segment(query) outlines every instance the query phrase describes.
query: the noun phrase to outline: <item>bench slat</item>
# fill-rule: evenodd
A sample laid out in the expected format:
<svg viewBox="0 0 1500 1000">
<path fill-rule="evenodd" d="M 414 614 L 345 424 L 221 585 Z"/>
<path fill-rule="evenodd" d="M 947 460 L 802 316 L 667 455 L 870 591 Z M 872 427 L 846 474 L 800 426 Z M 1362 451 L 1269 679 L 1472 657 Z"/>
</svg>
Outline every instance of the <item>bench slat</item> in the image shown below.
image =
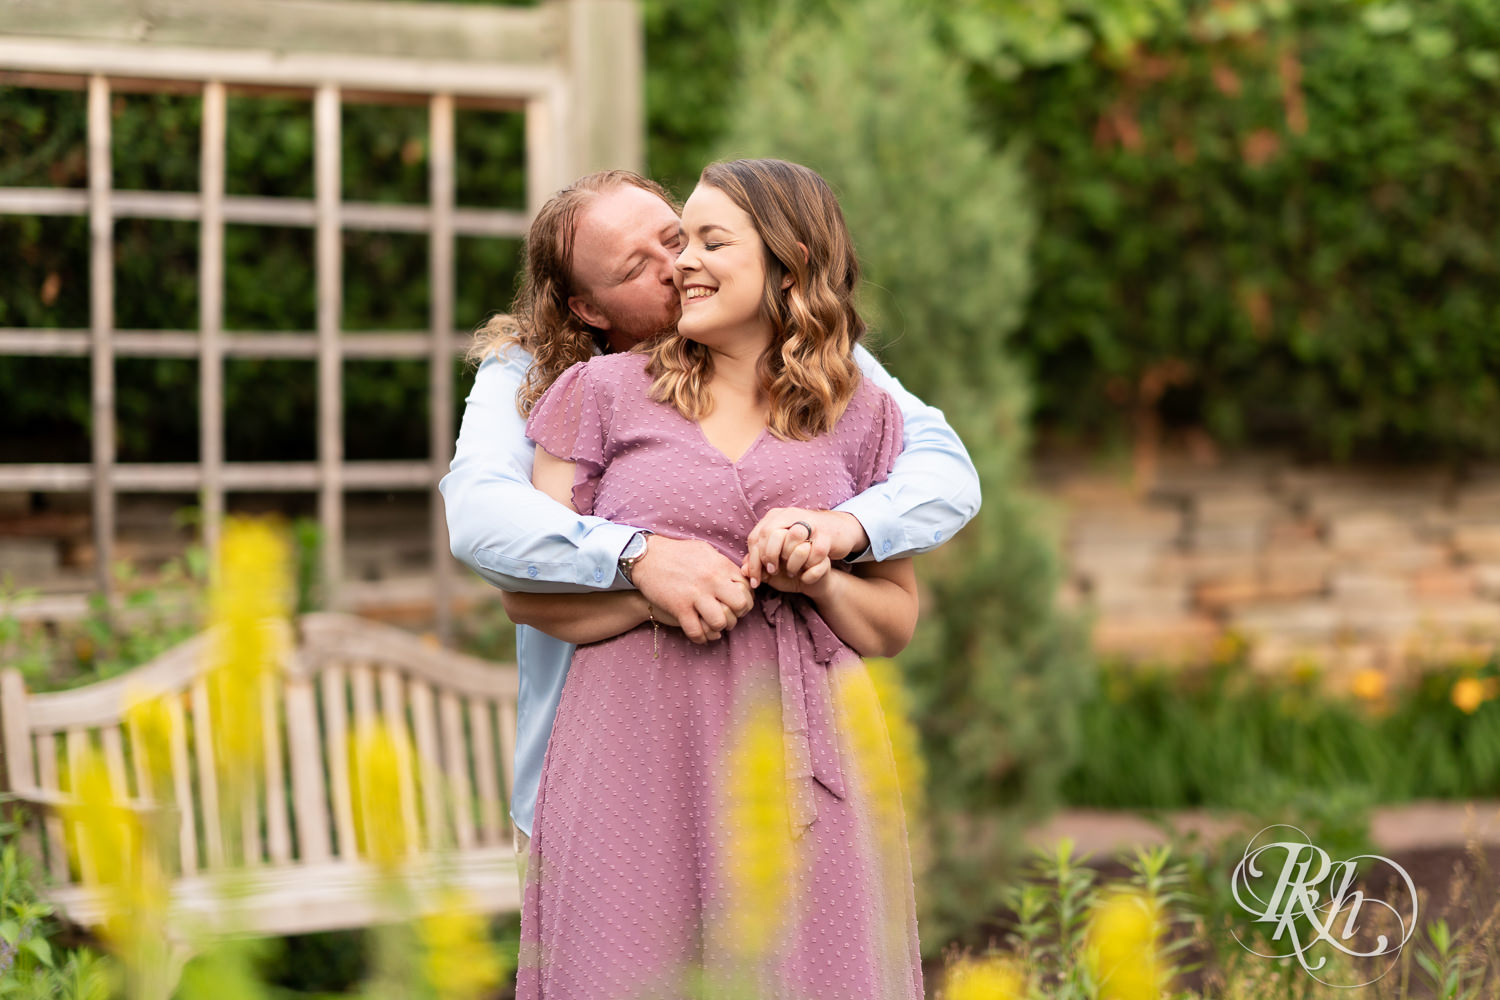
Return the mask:
<svg viewBox="0 0 1500 1000">
<path fill-rule="evenodd" d="M 450 846 L 445 827 L 444 795 L 446 790 L 441 769 L 433 714 L 434 708 L 432 691 L 427 683 L 418 678 L 412 678 L 409 683 L 409 697 L 417 750 L 416 770 L 422 795 L 423 816 L 427 850 L 436 851 Z"/>
<path fill-rule="evenodd" d="M 196 759 L 207 864 L 210 870 L 222 869 L 225 865 L 225 856 L 220 819 L 219 797 L 212 728 L 212 723 L 206 676 L 199 675 L 191 686 L 191 706 L 193 718 L 194 754 Z"/>
<path fill-rule="evenodd" d="M 512 699 L 500 702 L 498 709 L 500 732 L 500 749 L 503 773 L 505 777 L 504 793 L 508 798 L 513 793 L 514 781 L 514 749 L 516 745 L 517 731 L 516 704 Z M 504 812 L 504 825 L 508 831 L 513 825 L 507 808 Z"/>
<path fill-rule="evenodd" d="M 468 704 L 471 734 L 484 844 L 492 846 L 503 844 L 504 825 L 501 816 L 501 805 L 495 767 L 495 758 L 488 701 L 480 698 L 471 698 Z"/>
<path fill-rule="evenodd" d="M 71 728 L 66 731 L 65 743 L 68 773 L 68 789 L 76 797 L 79 793 L 79 781 L 83 772 L 84 758 L 88 748 L 88 733 L 80 728 Z M 87 848 L 87 833 L 80 822 L 67 824 L 67 836 L 76 848 L 81 880 L 87 884 L 96 883 L 98 878 L 91 854 Z"/>
<path fill-rule="evenodd" d="M 398 774 L 401 820 L 408 852 L 418 852 L 421 843 L 411 747 L 411 738 L 407 723 L 402 678 L 397 668 L 387 666 L 380 669 L 380 682 L 383 719 L 394 742 Z"/>
<path fill-rule="evenodd" d="M 454 826 L 457 844 L 460 850 L 467 850 L 475 845 L 475 829 L 469 758 L 466 752 L 464 732 L 459 700 L 454 692 L 444 690 L 439 696 L 440 727 L 442 731 L 444 767 L 453 804 Z"/>
<path fill-rule="evenodd" d="M 291 839 L 286 806 L 286 778 L 282 750 L 280 715 L 278 708 L 278 679 L 268 675 L 261 678 L 262 715 L 264 731 L 265 768 L 264 783 L 266 799 L 265 811 L 267 858 L 273 865 L 291 861 Z M 292 704 L 294 681 L 289 681 L 283 689 L 287 700 L 288 720 L 294 715 Z M 310 720 L 309 733 L 316 734 L 316 717 Z M 289 722 L 289 734 L 296 734 L 297 728 Z"/>
<path fill-rule="evenodd" d="M 182 874 L 187 875 L 195 874 L 199 869 L 199 860 L 196 827 L 196 812 L 191 778 L 185 716 L 181 697 L 172 696 L 166 699 L 170 723 L 170 740 L 171 764 L 175 802 L 180 811 L 179 852 Z"/>
<path fill-rule="evenodd" d="M 333 810 L 334 826 L 337 837 L 337 855 L 341 858 L 353 860 L 357 855 L 350 784 L 349 757 L 345 673 L 342 667 L 330 664 L 321 674 L 325 733 L 325 747 Z"/>
<path fill-rule="evenodd" d="M 285 690 L 292 773 L 293 808 L 295 813 L 300 857 L 303 863 L 322 863 L 331 857 L 322 764 L 317 735 L 317 716 L 312 682 L 306 677 L 287 677 Z"/>
<path fill-rule="evenodd" d="M 55 880 L 66 883 L 69 879 L 68 863 L 62 819 L 56 813 L 48 811 L 43 822 L 44 835 L 47 851 L 48 869 Z M 36 786 L 43 790 L 56 792 L 61 790 L 58 773 L 56 737 L 52 732 L 37 735 L 36 746 L 37 779 Z"/>
</svg>

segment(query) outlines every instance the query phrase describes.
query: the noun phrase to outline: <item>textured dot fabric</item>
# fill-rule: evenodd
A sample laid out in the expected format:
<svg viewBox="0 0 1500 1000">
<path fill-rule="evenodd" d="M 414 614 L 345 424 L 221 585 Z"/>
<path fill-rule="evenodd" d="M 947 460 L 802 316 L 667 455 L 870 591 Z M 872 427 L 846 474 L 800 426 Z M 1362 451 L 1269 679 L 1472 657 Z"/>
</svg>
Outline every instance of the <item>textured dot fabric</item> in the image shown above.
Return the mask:
<svg viewBox="0 0 1500 1000">
<path fill-rule="evenodd" d="M 834 635 L 809 600 L 761 587 L 751 613 L 719 641 L 694 646 L 678 629 L 645 626 L 575 651 L 541 772 L 523 901 L 518 1000 L 604 1000 L 718 995 L 795 1000 L 916 1000 L 923 995 L 910 857 L 898 799 L 891 809 L 893 762 L 883 722 L 876 740 L 852 737 L 847 705 L 870 693 L 870 679 L 860 658 Z M 753 526 L 773 506 L 833 507 L 885 478 L 901 445 L 901 415 L 889 395 L 864 380 L 834 429 L 809 441 L 785 441 L 765 430 L 736 462 L 715 449 L 696 423 L 650 398 L 645 355 L 632 353 L 599 357 L 568 369 L 534 408 L 527 435 L 548 452 L 577 463 L 572 497 L 578 510 L 677 537 L 703 539 L 738 564 Z M 756 743 L 753 719 L 769 719 L 769 738 Z"/>
</svg>

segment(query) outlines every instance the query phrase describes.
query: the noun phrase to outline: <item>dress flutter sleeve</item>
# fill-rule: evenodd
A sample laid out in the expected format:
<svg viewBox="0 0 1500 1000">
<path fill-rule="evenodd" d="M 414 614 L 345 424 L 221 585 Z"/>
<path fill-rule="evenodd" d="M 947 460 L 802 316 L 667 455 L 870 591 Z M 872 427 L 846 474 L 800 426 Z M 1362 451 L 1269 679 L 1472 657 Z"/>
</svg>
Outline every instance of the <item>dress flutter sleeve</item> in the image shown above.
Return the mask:
<svg viewBox="0 0 1500 1000">
<path fill-rule="evenodd" d="M 607 415 L 610 409 L 603 398 L 599 381 L 586 362 L 580 362 L 567 369 L 535 404 L 526 425 L 526 437 L 550 454 L 575 464 L 572 498 L 574 509 L 581 514 L 592 514 L 597 486 L 606 464 Z"/>
<path fill-rule="evenodd" d="M 857 471 L 858 492 L 863 492 L 870 487 L 887 479 L 903 446 L 903 417 L 895 400 L 886 391 L 876 389 L 878 398 L 874 416 L 862 442 Z"/>
</svg>

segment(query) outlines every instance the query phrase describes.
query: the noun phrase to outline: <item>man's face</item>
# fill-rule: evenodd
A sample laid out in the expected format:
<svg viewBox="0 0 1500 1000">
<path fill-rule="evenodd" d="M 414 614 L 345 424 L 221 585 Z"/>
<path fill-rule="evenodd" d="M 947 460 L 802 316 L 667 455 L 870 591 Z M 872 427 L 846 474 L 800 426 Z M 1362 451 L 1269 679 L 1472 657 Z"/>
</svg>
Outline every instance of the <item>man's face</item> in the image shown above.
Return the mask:
<svg viewBox="0 0 1500 1000">
<path fill-rule="evenodd" d="M 570 308 L 587 323 L 604 331 L 612 349 L 622 351 L 675 325 L 681 313 L 680 300 L 673 280 L 675 259 L 680 249 L 679 221 L 673 209 L 655 194 L 631 185 L 622 185 L 595 197 L 579 216 L 574 237 L 572 268 L 579 292 L 568 300 Z"/>
</svg>

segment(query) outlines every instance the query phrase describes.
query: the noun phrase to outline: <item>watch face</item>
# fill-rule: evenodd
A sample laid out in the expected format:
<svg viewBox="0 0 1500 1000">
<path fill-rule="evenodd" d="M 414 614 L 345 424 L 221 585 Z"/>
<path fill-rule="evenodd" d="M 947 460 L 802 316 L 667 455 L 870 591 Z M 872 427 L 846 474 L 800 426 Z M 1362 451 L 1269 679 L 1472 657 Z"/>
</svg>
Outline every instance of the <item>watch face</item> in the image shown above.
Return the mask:
<svg viewBox="0 0 1500 1000">
<path fill-rule="evenodd" d="M 646 540 L 644 535 L 637 533 L 631 537 L 620 557 L 623 560 L 633 560 L 643 555 L 646 547 Z"/>
</svg>

